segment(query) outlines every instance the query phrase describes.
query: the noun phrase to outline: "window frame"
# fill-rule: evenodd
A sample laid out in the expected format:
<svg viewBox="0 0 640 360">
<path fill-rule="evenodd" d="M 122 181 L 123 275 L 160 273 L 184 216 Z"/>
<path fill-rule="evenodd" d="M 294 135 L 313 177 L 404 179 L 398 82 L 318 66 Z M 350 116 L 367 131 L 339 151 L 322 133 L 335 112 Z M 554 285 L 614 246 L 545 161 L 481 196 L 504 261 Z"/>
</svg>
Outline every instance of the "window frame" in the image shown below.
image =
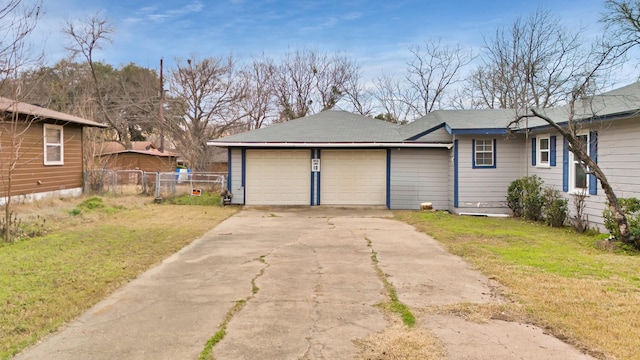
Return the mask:
<svg viewBox="0 0 640 360">
<path fill-rule="evenodd" d="M 569 193 L 578 194 L 589 194 L 590 184 L 589 168 L 587 166 L 585 172 L 585 188 L 575 186 L 576 176 L 576 170 L 577 161 L 575 155 L 573 151 L 569 151 L 569 170 L 568 168 L 569 176 Z M 586 138 L 585 142 L 587 154 L 590 154 L 591 148 L 591 136 L 589 132 L 579 133 L 575 135 L 578 137 L 584 137 Z"/>
<path fill-rule="evenodd" d="M 472 139 L 472 169 L 491 169 L 496 168 L 496 139 Z M 477 161 L 478 157 L 476 156 L 480 153 L 483 154 L 487 154 L 487 153 L 491 154 L 491 165 L 483 164 L 478 164 Z M 480 140 L 483 144 L 483 146 L 486 146 L 488 141 L 491 148 L 490 150 L 477 151 L 477 144 Z"/>
<path fill-rule="evenodd" d="M 548 134 L 543 134 L 545 135 L 538 136 L 536 140 L 537 149 L 536 150 L 536 156 L 537 160 L 536 163 L 536 167 L 545 168 L 551 168 L 551 136 Z M 547 149 L 543 150 L 541 145 L 543 140 L 547 140 Z M 546 162 L 541 159 L 543 159 L 542 154 L 547 153 L 547 160 Z"/>
<path fill-rule="evenodd" d="M 44 164 L 45 166 L 58 165 L 64 165 L 64 137 L 63 126 L 59 125 L 51 124 L 43 124 L 43 146 Z M 60 135 L 59 139 L 59 143 L 48 143 L 47 132 L 50 130 L 55 131 L 59 131 Z M 48 160 L 48 149 L 54 147 L 59 148 L 60 158 L 59 160 Z"/>
</svg>

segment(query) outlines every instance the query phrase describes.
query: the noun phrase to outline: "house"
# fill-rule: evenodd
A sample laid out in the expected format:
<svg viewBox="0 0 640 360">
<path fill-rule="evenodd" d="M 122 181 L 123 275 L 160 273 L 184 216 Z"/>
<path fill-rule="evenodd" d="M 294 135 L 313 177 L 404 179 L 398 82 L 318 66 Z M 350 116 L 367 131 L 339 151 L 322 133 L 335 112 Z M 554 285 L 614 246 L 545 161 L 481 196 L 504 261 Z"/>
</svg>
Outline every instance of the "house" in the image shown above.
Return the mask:
<svg viewBox="0 0 640 360">
<path fill-rule="evenodd" d="M 177 154 L 169 151 L 161 151 L 150 141 L 135 141 L 131 143 L 131 149 L 126 149 L 124 145 L 116 142 L 107 142 L 103 144 L 98 156 L 102 162 L 105 169 L 114 170 L 139 170 L 147 172 L 174 172 L 177 167 Z"/>
<path fill-rule="evenodd" d="M 233 203 L 251 205 L 379 205 L 392 209 L 419 209 L 421 202 L 431 202 L 434 208 L 458 214 L 479 214 L 488 215 L 511 214 L 506 202 L 507 188 L 513 180 L 529 175 L 538 175 L 550 186 L 558 188 L 569 200 L 575 192 L 588 192 L 586 215 L 593 224 L 602 224 L 603 196 L 593 176 L 586 174 L 567 149 L 566 141 L 543 120 L 531 118 L 509 127 L 517 115 L 511 110 L 438 110 L 405 125 L 398 125 L 341 111 L 329 111 L 260 129 L 211 141 L 210 145 L 228 147 L 228 186 L 233 195 Z M 640 135 L 640 84 L 636 83 L 577 103 L 574 119 L 581 120 L 583 139 L 621 196 L 640 196 L 640 150 L 637 139 Z M 569 113 L 567 106 L 547 111 L 549 116 L 566 127 Z"/>
<path fill-rule="evenodd" d="M 82 194 L 83 178 L 83 130 L 88 127 L 103 128 L 107 126 L 86 119 L 37 106 L 0 97 L 0 204 L 4 204 L 9 196 L 29 200 L 38 199 L 47 196 L 76 196 Z"/>
</svg>

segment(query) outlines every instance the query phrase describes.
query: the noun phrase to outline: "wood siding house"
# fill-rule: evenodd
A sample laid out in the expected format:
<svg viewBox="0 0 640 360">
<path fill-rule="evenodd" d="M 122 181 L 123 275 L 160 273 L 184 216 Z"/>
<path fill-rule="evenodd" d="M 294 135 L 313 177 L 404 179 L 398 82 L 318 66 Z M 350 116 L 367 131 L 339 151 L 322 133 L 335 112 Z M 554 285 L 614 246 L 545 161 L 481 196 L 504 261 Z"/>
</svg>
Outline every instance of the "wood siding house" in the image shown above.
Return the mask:
<svg viewBox="0 0 640 360">
<path fill-rule="evenodd" d="M 8 196 L 26 200 L 34 200 L 49 196 L 76 196 L 82 194 L 83 180 L 83 128 L 88 127 L 106 127 L 105 125 L 75 116 L 0 97 L 0 204 L 5 203 Z"/>
<path fill-rule="evenodd" d="M 146 141 L 131 142 L 131 149 L 126 149 L 122 144 L 115 142 L 109 142 L 104 144 L 99 156 L 104 168 L 110 170 L 139 170 L 147 172 L 175 172 L 177 167 L 177 154 L 169 151 L 160 151 L 152 142 Z"/>
<path fill-rule="evenodd" d="M 516 116 L 513 110 L 437 110 L 406 125 L 397 125 L 341 111 L 329 111 L 265 128 L 210 141 L 210 145 L 228 148 L 228 188 L 233 194 L 232 203 L 250 205 L 367 205 L 384 206 L 390 209 L 419 209 L 422 202 L 431 202 L 434 208 L 457 214 L 507 215 L 511 213 L 506 202 L 507 189 L 513 180 L 529 175 L 539 175 L 547 185 L 558 189 L 570 202 L 570 209 L 573 215 L 573 193 L 580 192 L 587 194 L 587 215 L 591 226 L 602 226 L 602 212 L 605 206 L 605 198 L 593 175 L 586 174 L 567 148 L 565 139 L 541 119 L 531 119 L 507 128 Z M 579 121 L 584 142 L 621 197 L 640 197 L 640 114 L 640 82 L 587 99 L 578 105 L 574 119 Z M 567 126 L 568 108 L 547 109 L 547 115 L 563 126 Z"/>
</svg>

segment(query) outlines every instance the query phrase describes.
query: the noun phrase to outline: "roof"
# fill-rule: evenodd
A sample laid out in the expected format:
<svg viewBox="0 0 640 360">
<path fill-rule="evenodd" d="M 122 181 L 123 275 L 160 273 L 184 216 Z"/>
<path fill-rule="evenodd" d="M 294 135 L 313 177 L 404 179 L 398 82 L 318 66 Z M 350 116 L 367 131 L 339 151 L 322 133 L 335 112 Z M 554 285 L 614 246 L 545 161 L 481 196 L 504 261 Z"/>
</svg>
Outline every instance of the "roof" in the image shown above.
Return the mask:
<svg viewBox="0 0 640 360">
<path fill-rule="evenodd" d="M 403 126 L 399 131 L 403 136 L 410 138 L 415 138 L 433 129 L 443 126 L 452 134 L 469 132 L 478 133 L 506 133 L 507 126 L 511 121 L 515 119 L 515 111 L 508 109 L 481 109 L 479 110 L 436 110 L 414 121 Z"/>
<path fill-rule="evenodd" d="M 163 157 L 177 157 L 178 154 L 168 151 L 160 152 L 151 141 L 143 141 L 131 142 L 132 149 L 126 149 L 124 145 L 114 141 L 102 143 L 102 150 L 100 151 L 100 155 L 109 155 L 127 153 L 133 153 L 149 155 Z"/>
<path fill-rule="evenodd" d="M 72 115 L 56 111 L 42 107 L 22 102 L 12 100 L 4 97 L 0 97 L 0 111 L 15 113 L 37 117 L 44 119 L 48 119 L 68 122 L 88 126 L 105 128 L 108 126 L 93 121 Z"/>
<path fill-rule="evenodd" d="M 595 120 L 610 119 L 618 117 L 627 117 L 635 115 L 640 112 L 640 82 L 636 82 L 629 85 L 619 88 L 597 95 L 583 99 L 575 103 L 575 111 L 574 120 Z M 561 107 L 540 110 L 540 112 L 560 124 L 568 122 L 570 108 L 566 105 Z M 544 120 L 536 118 L 530 118 L 529 123 L 530 128 L 540 127 L 549 125 Z"/>
<path fill-rule="evenodd" d="M 337 142 L 348 143 L 371 142 L 394 142 L 402 140 L 397 130 L 398 125 L 381 120 L 374 119 L 344 111 L 328 110 L 317 114 L 277 124 L 271 126 L 210 141 L 212 145 L 224 145 L 224 143 L 245 142 L 254 142 L 261 143 L 265 142 L 292 143 L 314 143 Z"/>
</svg>

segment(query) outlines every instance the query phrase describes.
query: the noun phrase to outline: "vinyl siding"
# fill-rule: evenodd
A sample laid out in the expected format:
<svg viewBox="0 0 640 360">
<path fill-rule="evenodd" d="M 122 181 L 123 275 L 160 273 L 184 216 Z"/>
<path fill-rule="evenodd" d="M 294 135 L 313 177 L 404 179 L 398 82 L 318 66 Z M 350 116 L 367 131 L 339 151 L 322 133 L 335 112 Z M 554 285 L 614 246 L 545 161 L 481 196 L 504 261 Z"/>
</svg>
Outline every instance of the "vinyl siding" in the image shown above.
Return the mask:
<svg viewBox="0 0 640 360">
<path fill-rule="evenodd" d="M 12 183 L 11 196 L 17 196 L 38 193 L 53 192 L 71 189 L 81 189 L 83 184 L 83 162 L 82 127 L 74 125 L 67 125 L 63 127 L 63 165 L 44 165 L 43 146 L 43 123 L 32 123 L 29 127 L 23 126 L 19 131 L 24 131 L 18 151 L 18 162 L 12 174 Z M 0 124 L 0 132 L 4 134 L 0 140 L 0 193 L 2 197 L 7 196 L 6 181 L 10 156 L 9 149 L 13 148 L 10 139 L 5 135 L 11 131 L 6 129 L 4 124 Z"/>
<path fill-rule="evenodd" d="M 244 204 L 244 189 L 242 185 L 242 149 L 236 148 L 231 148 L 231 164 L 229 164 L 229 172 L 231 175 L 231 191 L 233 195 L 232 202 L 234 204 Z"/>
<path fill-rule="evenodd" d="M 554 132 L 545 132 L 543 133 L 532 133 L 529 138 L 525 141 L 526 145 L 526 149 L 524 153 L 524 164 L 526 164 L 526 168 L 525 173 L 521 176 L 529 176 L 538 175 L 544 182 L 544 184 L 560 191 L 562 191 L 563 185 L 562 169 L 563 165 L 563 136 Z M 556 136 L 556 149 L 555 154 L 556 166 L 550 166 L 544 167 L 539 165 L 539 160 L 537 157 L 535 166 L 532 165 L 532 138 L 536 137 L 536 150 L 538 145 L 538 139 L 541 137 L 547 137 Z"/>
<path fill-rule="evenodd" d="M 419 209 L 422 202 L 432 202 L 435 209 L 444 210 L 448 209 L 449 191 L 448 181 L 449 177 L 449 164 L 450 151 L 445 149 L 391 149 L 390 190 L 390 209 Z"/>
<path fill-rule="evenodd" d="M 458 207 L 453 210 L 457 213 L 466 212 L 481 213 L 509 214 L 510 210 L 506 203 L 506 198 L 508 186 L 513 180 L 522 177 L 524 166 L 524 151 L 523 140 L 518 137 L 506 137 L 502 135 L 483 135 L 479 136 L 463 135 L 458 135 L 458 167 Z M 478 140 L 485 139 L 496 140 L 496 151 L 495 168 L 473 168 L 472 162 L 473 158 L 472 144 L 474 139 Z"/>
</svg>

